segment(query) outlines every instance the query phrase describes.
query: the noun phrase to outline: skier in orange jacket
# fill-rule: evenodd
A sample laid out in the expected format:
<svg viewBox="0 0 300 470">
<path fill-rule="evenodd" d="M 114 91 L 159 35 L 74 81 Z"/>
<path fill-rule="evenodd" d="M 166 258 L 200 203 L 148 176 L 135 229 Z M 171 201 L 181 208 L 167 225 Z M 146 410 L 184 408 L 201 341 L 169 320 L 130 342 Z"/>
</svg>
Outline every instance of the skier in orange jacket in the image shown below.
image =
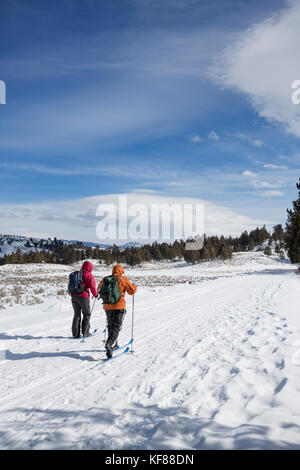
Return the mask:
<svg viewBox="0 0 300 470">
<path fill-rule="evenodd" d="M 126 306 L 125 295 L 126 291 L 129 295 L 134 295 L 137 289 L 137 287 L 129 281 L 129 280 L 124 274 L 124 270 L 122 265 L 118 264 L 113 267 L 112 275 L 117 277 L 117 281 L 119 289 L 121 296 L 117 302 L 113 304 L 103 304 L 103 307 L 106 313 L 107 320 L 108 334 L 108 338 L 105 345 L 107 357 L 109 358 L 113 356 L 112 355 L 113 350 L 118 348 L 117 339 L 122 326 L 123 321 L 126 310 Z M 98 293 L 101 288 L 103 284 L 105 278 L 103 278 L 98 287 Z"/>
</svg>

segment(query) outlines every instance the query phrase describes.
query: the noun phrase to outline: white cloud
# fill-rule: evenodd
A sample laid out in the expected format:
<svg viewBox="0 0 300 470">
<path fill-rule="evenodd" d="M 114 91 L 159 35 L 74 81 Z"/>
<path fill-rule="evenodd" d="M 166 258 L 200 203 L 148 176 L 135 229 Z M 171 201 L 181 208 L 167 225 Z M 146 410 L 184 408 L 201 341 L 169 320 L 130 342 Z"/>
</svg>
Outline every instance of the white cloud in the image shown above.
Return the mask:
<svg viewBox="0 0 300 470">
<path fill-rule="evenodd" d="M 256 189 L 269 188 L 276 188 L 280 187 L 280 184 L 272 182 L 271 183 L 267 181 L 260 179 L 259 180 L 260 176 L 252 171 L 246 170 L 242 173 L 242 177 L 243 176 L 250 179 L 250 185 Z"/>
<path fill-rule="evenodd" d="M 204 141 L 204 139 L 198 135 L 193 136 L 190 140 L 191 142 L 196 143 L 203 143 Z"/>
<path fill-rule="evenodd" d="M 173 181 L 167 184 L 170 186 L 174 186 L 179 187 L 190 186 L 190 183 L 177 181 Z"/>
<path fill-rule="evenodd" d="M 3 233 L 26 234 L 41 233 L 41 226 L 44 237 L 55 237 L 59 238 L 109 242 L 109 240 L 98 240 L 96 236 L 96 225 L 100 219 L 96 214 L 97 205 L 111 203 L 118 205 L 119 197 L 118 193 L 109 195 L 100 195 L 76 200 L 51 203 L 21 204 L 0 204 L 1 229 Z M 170 197 L 138 192 L 128 194 L 128 205 L 137 204 L 143 204 L 149 208 L 151 204 L 205 204 L 205 233 L 212 234 L 237 235 L 244 230 L 250 230 L 259 225 L 272 224 L 273 221 L 260 220 L 246 216 L 222 206 L 218 206 L 196 198 Z"/>
<path fill-rule="evenodd" d="M 248 170 L 245 170 L 242 174 L 242 176 L 246 177 L 253 178 L 257 176 L 256 173 L 253 172 Z"/>
<path fill-rule="evenodd" d="M 270 183 L 266 181 L 264 181 L 252 180 L 251 183 L 254 188 L 276 188 L 280 185 L 276 184 Z"/>
<path fill-rule="evenodd" d="M 208 138 L 214 140 L 219 140 L 220 138 L 217 133 L 213 130 L 208 134 Z"/>
<path fill-rule="evenodd" d="M 288 167 L 284 165 L 267 164 L 264 164 L 263 167 L 269 169 L 277 169 L 284 170 L 288 169 Z"/>
<path fill-rule="evenodd" d="M 159 192 L 156 190 L 143 188 L 141 189 L 135 189 L 132 191 L 133 193 L 150 194 L 156 194 Z"/>
<path fill-rule="evenodd" d="M 262 197 L 268 197 L 266 198 L 275 197 L 280 197 L 284 196 L 284 193 L 282 191 L 274 190 L 269 190 L 260 193 L 258 194 Z"/>
<path fill-rule="evenodd" d="M 300 105 L 292 104 L 291 96 L 293 91 L 291 87 L 293 81 L 300 78 L 299 73 L 300 54 L 299 41 L 300 7 L 299 2 L 292 2 L 284 12 L 255 25 L 240 35 L 239 39 L 229 46 L 220 58 L 218 57 L 210 71 L 211 75 L 219 82 L 222 87 L 227 87 L 246 94 L 250 98 L 252 105 L 261 117 L 284 124 L 288 132 L 300 138 Z"/>
</svg>

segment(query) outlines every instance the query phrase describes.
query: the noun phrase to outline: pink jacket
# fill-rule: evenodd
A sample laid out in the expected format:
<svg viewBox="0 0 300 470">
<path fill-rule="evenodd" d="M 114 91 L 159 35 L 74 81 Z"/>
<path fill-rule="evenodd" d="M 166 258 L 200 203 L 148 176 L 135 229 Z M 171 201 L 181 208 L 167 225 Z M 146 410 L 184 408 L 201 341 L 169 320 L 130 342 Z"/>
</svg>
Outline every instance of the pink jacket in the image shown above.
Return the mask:
<svg viewBox="0 0 300 470">
<path fill-rule="evenodd" d="M 94 297 L 98 296 L 97 295 L 95 280 L 91 272 L 93 269 L 93 265 L 90 261 L 85 261 L 81 267 L 81 271 L 83 271 L 83 277 L 84 287 L 85 289 L 83 293 L 79 294 L 74 294 L 72 295 L 77 295 L 82 297 L 89 298 L 90 296 L 89 289 Z"/>
</svg>

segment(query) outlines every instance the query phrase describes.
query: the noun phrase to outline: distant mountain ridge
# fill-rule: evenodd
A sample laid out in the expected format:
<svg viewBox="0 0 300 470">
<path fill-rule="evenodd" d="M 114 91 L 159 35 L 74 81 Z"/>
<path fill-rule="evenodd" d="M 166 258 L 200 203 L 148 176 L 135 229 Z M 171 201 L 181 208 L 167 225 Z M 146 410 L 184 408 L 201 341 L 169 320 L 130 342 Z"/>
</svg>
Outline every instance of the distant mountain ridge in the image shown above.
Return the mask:
<svg viewBox="0 0 300 470">
<path fill-rule="evenodd" d="M 55 236 L 52 240 L 50 237 L 46 239 L 44 238 L 30 237 L 15 235 L 0 234 L 0 257 L 3 257 L 6 253 L 6 255 L 10 255 L 20 249 L 22 254 L 27 253 L 31 251 L 38 251 L 44 249 L 50 250 L 58 244 L 68 245 L 79 244 L 85 247 L 91 247 L 103 249 L 112 248 L 113 245 L 109 244 L 103 244 L 99 243 L 82 241 L 78 240 L 73 240 L 57 239 Z M 129 242 L 119 247 L 121 250 L 137 246 L 141 246 L 141 244 L 134 242 Z"/>
</svg>

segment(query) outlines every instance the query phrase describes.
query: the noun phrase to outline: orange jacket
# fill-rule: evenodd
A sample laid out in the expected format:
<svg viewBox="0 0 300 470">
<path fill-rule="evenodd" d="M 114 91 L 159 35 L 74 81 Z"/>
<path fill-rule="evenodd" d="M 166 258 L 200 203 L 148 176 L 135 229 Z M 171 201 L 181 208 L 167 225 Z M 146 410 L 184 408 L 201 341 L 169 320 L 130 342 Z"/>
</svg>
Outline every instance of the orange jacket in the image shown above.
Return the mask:
<svg viewBox="0 0 300 470">
<path fill-rule="evenodd" d="M 112 274 L 117 276 L 118 283 L 119 289 L 121 293 L 121 297 L 119 301 L 114 304 L 103 304 L 104 310 L 111 310 L 126 309 L 125 294 L 126 291 L 130 296 L 136 293 L 137 287 L 129 281 L 127 277 L 124 276 L 124 268 L 118 264 L 113 267 Z M 104 279 L 100 282 L 98 286 L 98 291 L 102 287 Z"/>
</svg>

